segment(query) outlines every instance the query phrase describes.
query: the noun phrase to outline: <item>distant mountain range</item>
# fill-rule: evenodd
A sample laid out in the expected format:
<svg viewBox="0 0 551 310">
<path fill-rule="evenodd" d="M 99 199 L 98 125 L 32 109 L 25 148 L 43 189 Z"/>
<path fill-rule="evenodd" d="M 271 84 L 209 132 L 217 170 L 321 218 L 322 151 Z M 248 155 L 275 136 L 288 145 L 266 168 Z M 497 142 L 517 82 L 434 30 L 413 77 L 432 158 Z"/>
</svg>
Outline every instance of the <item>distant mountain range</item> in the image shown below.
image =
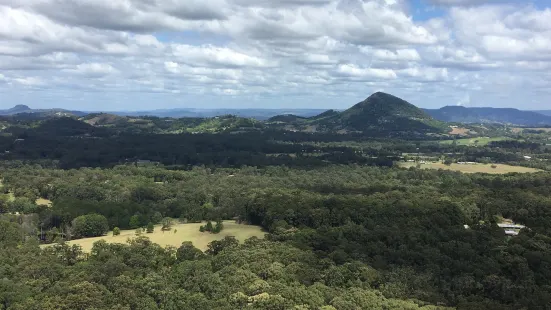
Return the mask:
<svg viewBox="0 0 551 310">
<path fill-rule="evenodd" d="M 292 114 L 304 117 L 309 117 L 317 115 L 325 111 L 324 109 L 196 109 L 191 108 L 187 109 L 168 109 L 144 111 L 131 111 L 109 112 L 107 113 L 123 116 L 145 116 L 168 117 L 174 118 L 189 117 L 212 117 L 226 115 L 233 115 L 246 118 L 254 118 L 258 120 L 265 120 L 278 115 Z"/>
<path fill-rule="evenodd" d="M 121 116 L 131 116 L 135 117 L 142 116 L 168 117 L 172 118 L 193 117 L 212 117 L 226 115 L 233 115 L 246 118 L 253 118 L 259 120 L 265 120 L 277 115 L 289 114 L 298 115 L 304 117 L 309 117 L 317 115 L 325 111 L 324 109 L 198 109 L 191 108 L 187 109 L 164 109 L 144 111 L 115 111 L 111 112 L 107 111 L 106 113 Z M 16 105 L 15 107 L 4 110 L 0 110 L 0 115 L 13 115 L 25 113 L 32 114 L 36 114 L 36 116 L 59 115 L 67 115 L 71 114 L 79 117 L 84 115 L 100 113 L 102 111 L 79 111 L 60 109 L 32 109 L 25 105 Z"/>
<path fill-rule="evenodd" d="M 482 108 L 455 106 L 448 106 L 438 109 L 425 109 L 426 112 L 434 118 L 445 122 L 468 123 L 496 123 L 517 125 L 526 126 L 534 126 L 551 125 L 551 111 L 526 111 L 510 108 Z M 548 115 L 543 114 L 548 112 Z"/>
<path fill-rule="evenodd" d="M 405 125 L 414 119 L 429 122 L 427 116 L 437 121 L 460 123 L 495 123 L 525 126 L 551 126 L 551 110 L 527 111 L 509 108 L 471 108 L 459 106 L 448 106 L 438 109 L 427 109 L 421 110 L 401 99 L 385 93 L 376 93 L 364 101 L 345 111 L 317 109 L 198 109 L 192 108 L 152 110 L 146 111 L 126 111 L 106 112 L 113 115 L 130 117 L 147 116 L 178 118 L 186 117 L 191 118 L 206 118 L 225 115 L 233 115 L 245 118 L 252 118 L 263 121 L 280 122 L 286 123 L 307 122 L 320 128 L 325 126 L 346 128 L 350 130 L 375 130 L 382 124 L 387 128 L 389 123 L 398 124 L 388 118 L 400 118 L 400 112 L 410 116 L 398 123 Z M 27 117 L 58 116 L 65 116 L 74 115 L 80 117 L 99 112 L 91 112 L 61 109 L 32 109 L 25 105 L 17 105 L 12 108 L 0 111 L 0 115 L 16 115 L 23 114 Z"/>
<path fill-rule="evenodd" d="M 81 116 L 88 114 L 87 112 L 75 111 L 68 110 L 62 109 L 32 109 L 25 105 L 17 105 L 12 108 L 4 110 L 0 110 L 0 115 L 9 115 L 28 114 L 32 114 L 38 116 L 47 116 L 49 115 L 66 116 L 70 115 Z"/>
</svg>

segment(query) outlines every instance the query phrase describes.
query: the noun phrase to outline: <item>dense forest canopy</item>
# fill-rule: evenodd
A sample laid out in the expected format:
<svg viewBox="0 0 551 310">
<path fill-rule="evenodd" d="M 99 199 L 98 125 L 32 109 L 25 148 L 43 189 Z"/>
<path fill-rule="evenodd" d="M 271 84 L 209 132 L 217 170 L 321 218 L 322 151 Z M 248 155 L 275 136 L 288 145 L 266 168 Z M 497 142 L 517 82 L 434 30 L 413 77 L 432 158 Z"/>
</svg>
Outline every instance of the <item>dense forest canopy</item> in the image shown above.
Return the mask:
<svg viewBox="0 0 551 310">
<path fill-rule="evenodd" d="M 0 136 L 0 248 L 0 309 L 320 309 L 327 310 L 384 309 L 551 309 L 551 183 L 549 145 L 550 133 L 544 130 L 491 126 L 462 128 L 479 132 L 477 136 L 455 136 L 429 133 L 405 135 L 370 129 L 354 132 L 311 132 L 286 128 L 285 121 L 316 122 L 349 115 L 355 121 L 351 112 L 332 112 L 316 118 L 277 118 L 262 124 L 229 116 L 216 119 L 179 119 L 171 122 L 158 118 L 143 118 L 139 121 L 94 114 L 83 119 L 70 118 L 12 117 L 0 120 L 4 127 Z M 230 235 L 213 241 L 202 251 L 190 240 L 182 240 L 178 247 L 162 247 L 146 237 L 156 229 L 172 233 L 171 224 L 204 223 L 203 232 L 221 232 L 223 220 L 259 226 L 267 233 L 264 239 L 254 237 L 243 242 Z M 462 163 L 521 165 L 540 169 L 536 173 L 488 174 L 422 169 L 426 161 L 447 165 Z M 64 242 L 122 232 L 137 231 L 127 244 L 96 242 L 90 251 Z M 384 116 L 400 121 L 394 114 L 405 113 L 440 131 L 442 125 L 398 100 L 393 114 Z M 356 108 L 378 107 L 376 100 L 367 101 Z M 414 163 L 410 169 L 400 168 L 400 163 Z M 512 231 L 502 225 L 517 227 Z"/>
</svg>

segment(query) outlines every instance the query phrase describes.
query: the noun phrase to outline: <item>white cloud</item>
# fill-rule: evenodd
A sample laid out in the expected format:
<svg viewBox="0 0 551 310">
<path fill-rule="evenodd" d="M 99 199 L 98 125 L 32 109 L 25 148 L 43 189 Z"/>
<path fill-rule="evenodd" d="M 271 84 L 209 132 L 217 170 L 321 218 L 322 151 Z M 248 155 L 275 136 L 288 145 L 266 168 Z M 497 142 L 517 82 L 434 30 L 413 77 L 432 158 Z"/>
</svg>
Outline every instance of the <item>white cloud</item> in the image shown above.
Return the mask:
<svg viewBox="0 0 551 310">
<path fill-rule="evenodd" d="M 81 74 L 90 77 L 103 77 L 117 72 L 118 71 L 109 64 L 105 63 L 83 63 L 76 65 L 75 69 L 70 69 L 66 71 L 77 73 L 75 74 Z"/>
<path fill-rule="evenodd" d="M 373 52 L 373 57 L 380 60 L 399 61 L 417 61 L 422 60 L 417 50 L 413 49 L 400 49 L 395 51 L 387 50 L 377 50 Z"/>
<path fill-rule="evenodd" d="M 452 22 L 456 32 L 458 42 L 475 47 L 480 53 L 497 58 L 520 58 L 543 59 L 551 60 L 551 23 L 545 21 L 551 20 L 551 9 L 537 10 L 533 7 L 519 8 L 511 6 L 487 6 L 474 8 L 452 8 L 451 13 Z"/>
<path fill-rule="evenodd" d="M 211 46 L 194 46 L 188 45 L 174 44 L 170 46 L 172 56 L 191 65 L 208 65 L 208 64 L 225 67 L 262 67 L 268 64 L 262 59 L 237 52 L 231 49 Z"/>
<path fill-rule="evenodd" d="M 29 105 L 65 104 L 69 108 L 73 102 L 116 102 L 121 108 L 149 108 L 163 103 L 166 107 L 208 102 L 218 102 L 216 95 L 225 98 L 225 104 L 269 104 L 293 107 L 317 104 L 327 107 L 344 108 L 377 90 L 385 90 L 426 106 L 454 105 L 468 94 L 471 105 L 516 105 L 520 97 L 528 98 L 532 108 L 545 108 L 551 98 L 551 22 L 551 8 L 538 8 L 518 1 L 444 0 L 425 1 L 438 7 L 439 15 L 427 20 L 415 12 L 430 10 L 429 6 L 416 9 L 403 0 L 236 0 L 189 1 L 167 0 L 0 0 L 0 87 L 5 108 L 24 97 Z"/>
<path fill-rule="evenodd" d="M 337 69 L 337 73 L 343 76 L 358 78 L 377 79 L 394 79 L 397 77 L 396 73 L 392 70 L 384 69 L 362 68 L 356 66 L 352 64 L 342 64 Z"/>
</svg>

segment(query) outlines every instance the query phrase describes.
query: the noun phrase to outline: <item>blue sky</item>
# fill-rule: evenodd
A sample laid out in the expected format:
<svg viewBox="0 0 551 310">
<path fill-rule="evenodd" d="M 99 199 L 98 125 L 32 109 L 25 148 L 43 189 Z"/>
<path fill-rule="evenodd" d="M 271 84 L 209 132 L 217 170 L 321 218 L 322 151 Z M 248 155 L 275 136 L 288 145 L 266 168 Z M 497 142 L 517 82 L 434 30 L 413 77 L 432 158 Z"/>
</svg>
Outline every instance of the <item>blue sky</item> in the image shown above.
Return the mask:
<svg viewBox="0 0 551 310">
<path fill-rule="evenodd" d="M 422 107 L 435 108 L 447 105 L 509 107 L 524 109 L 551 109 L 551 1 L 462 0 L 183 0 L 90 0 L 86 1 L 60 0 L 27 1 L 5 0 L 0 3 L 0 109 L 23 103 L 34 108 L 56 107 L 83 110 L 145 110 L 167 108 L 347 108 L 377 91 L 389 92 Z"/>
</svg>

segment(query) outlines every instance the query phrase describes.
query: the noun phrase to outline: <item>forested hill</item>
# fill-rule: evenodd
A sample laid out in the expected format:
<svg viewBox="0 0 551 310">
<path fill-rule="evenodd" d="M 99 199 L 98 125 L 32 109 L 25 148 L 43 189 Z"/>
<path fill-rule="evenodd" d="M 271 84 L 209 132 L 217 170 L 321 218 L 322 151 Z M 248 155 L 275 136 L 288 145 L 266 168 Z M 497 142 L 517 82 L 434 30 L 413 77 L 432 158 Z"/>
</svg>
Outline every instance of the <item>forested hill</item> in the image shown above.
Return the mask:
<svg viewBox="0 0 551 310">
<path fill-rule="evenodd" d="M 439 130 L 431 117 L 420 109 L 404 100 L 389 94 L 381 92 L 377 92 L 370 96 L 365 100 L 342 112 L 329 118 L 321 120 L 320 123 L 332 123 L 348 130 L 359 131 L 375 130 L 380 131 L 408 131 L 431 132 L 438 132 Z"/>
<path fill-rule="evenodd" d="M 425 109 L 426 112 L 436 119 L 447 122 L 472 123 L 496 123 L 528 126 L 551 125 L 551 113 L 545 115 L 536 111 L 525 111 L 509 108 L 470 108 L 459 106 L 448 106 L 438 109 Z"/>
<path fill-rule="evenodd" d="M 329 110 L 316 116 L 307 119 L 301 118 L 279 117 L 278 120 L 287 120 L 288 125 L 292 125 L 296 129 L 302 129 L 306 128 L 311 131 L 350 132 L 361 132 L 367 135 L 381 136 L 385 137 L 405 137 L 420 136 L 428 134 L 433 134 L 444 133 L 447 126 L 442 122 L 434 120 L 431 116 L 412 104 L 402 99 L 386 93 L 378 92 L 373 94 L 363 101 L 342 112 L 338 112 L 334 110 Z"/>
</svg>

